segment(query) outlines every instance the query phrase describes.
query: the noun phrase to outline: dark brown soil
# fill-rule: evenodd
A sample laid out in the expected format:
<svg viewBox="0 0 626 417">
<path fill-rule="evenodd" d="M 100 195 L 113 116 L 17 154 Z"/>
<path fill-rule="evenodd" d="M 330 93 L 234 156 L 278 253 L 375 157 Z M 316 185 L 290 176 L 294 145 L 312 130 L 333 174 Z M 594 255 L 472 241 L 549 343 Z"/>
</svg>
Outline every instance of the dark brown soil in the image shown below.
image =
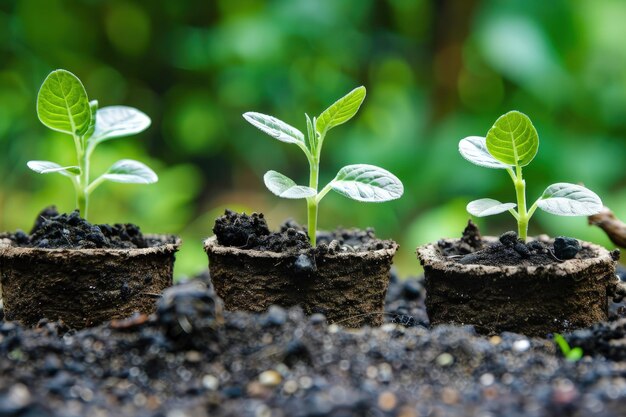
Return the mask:
<svg viewBox="0 0 626 417">
<path fill-rule="evenodd" d="M 81 218 L 77 210 L 68 214 L 59 214 L 55 206 L 45 208 L 37 217 L 34 225 L 28 236 L 22 230 L 6 237 L 14 241 L 17 246 L 36 248 L 64 248 L 81 249 L 104 248 L 120 249 L 145 248 L 161 243 L 157 241 L 151 241 L 143 236 L 138 226 L 133 224 L 97 225 L 92 224 Z"/>
<path fill-rule="evenodd" d="M 263 214 L 255 213 L 249 215 L 226 210 L 224 215 L 216 219 L 213 231 L 220 245 L 245 249 L 283 253 L 298 253 L 312 248 L 305 228 L 291 220 L 286 221 L 278 232 L 270 232 Z M 365 230 L 340 228 L 332 232 L 317 231 L 317 253 L 333 253 L 338 251 L 361 252 L 391 248 L 395 243 L 389 240 L 381 240 L 376 238 L 374 231 L 370 228 Z"/>
<path fill-rule="evenodd" d="M 426 304 L 431 324 L 446 323 L 473 324 L 480 333 L 493 334 L 505 331 L 514 331 L 533 336 L 543 336 L 555 332 L 565 332 L 584 327 L 606 320 L 608 316 L 608 298 L 615 296 L 615 260 L 618 254 L 611 254 L 603 248 L 584 242 L 566 240 L 574 246 L 580 246 L 579 250 L 568 253 L 574 257 L 568 260 L 563 260 L 556 257 L 552 241 L 542 238 L 524 245 L 512 232 L 504 235 L 497 241 L 493 239 L 483 239 L 476 252 L 468 253 L 468 246 L 465 241 L 452 239 L 441 241 L 436 245 L 428 245 L 418 248 L 418 254 L 425 270 Z"/>
<path fill-rule="evenodd" d="M 471 327 L 443 326 L 426 327 L 422 280 L 411 279 L 401 282 L 392 278 L 385 307 L 387 324 L 379 328 L 364 328 L 356 331 L 327 324 L 322 315 L 305 316 L 300 308 L 274 308 L 263 314 L 221 311 L 218 298 L 197 279 L 166 291 L 156 314 L 69 333 L 62 325 L 43 321 L 35 330 L 0 321 L 0 415 L 26 417 L 128 416 L 145 417 L 259 417 L 271 416 L 298 417 L 549 417 L 622 417 L 626 408 L 626 383 L 625 362 L 626 321 L 607 322 L 566 336 L 572 346 L 584 346 L 585 357 L 577 362 L 566 361 L 550 339 L 531 339 L 515 333 L 503 333 L 490 338 L 477 335 Z M 409 323 L 409 327 L 393 325 L 392 321 Z"/>
</svg>

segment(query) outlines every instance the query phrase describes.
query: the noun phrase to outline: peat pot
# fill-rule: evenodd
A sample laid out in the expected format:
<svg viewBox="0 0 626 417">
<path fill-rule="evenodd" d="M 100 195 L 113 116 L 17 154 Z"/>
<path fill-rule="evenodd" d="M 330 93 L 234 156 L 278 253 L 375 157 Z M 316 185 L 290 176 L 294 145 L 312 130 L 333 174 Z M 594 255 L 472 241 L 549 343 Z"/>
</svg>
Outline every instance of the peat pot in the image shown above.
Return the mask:
<svg viewBox="0 0 626 417">
<path fill-rule="evenodd" d="M 133 249 L 49 249 L 17 247 L 8 239 L 0 237 L 0 279 L 6 320 L 18 320 L 27 325 L 36 325 L 40 319 L 61 320 L 67 325 L 77 329 L 96 325 L 109 320 L 129 317 L 135 312 L 150 314 L 155 311 L 155 301 L 164 289 L 172 285 L 174 254 L 182 243 L 176 236 L 146 235 L 147 239 L 155 244 L 147 248 Z"/>
<path fill-rule="evenodd" d="M 319 254 L 313 260 L 304 252 L 300 254 L 252 250 L 220 245 L 214 236 L 205 241 L 204 247 L 209 259 L 210 275 L 216 292 L 223 300 L 226 309 L 262 312 L 273 304 L 285 307 L 300 305 L 306 314 L 324 313 L 330 323 L 336 323 L 346 327 L 379 326 L 383 321 L 384 302 L 389 281 L 392 259 L 398 247 L 394 242 L 390 248 L 359 252 L 340 252 Z"/>
<path fill-rule="evenodd" d="M 477 331 L 484 334 L 494 334 L 504 331 L 510 331 L 532 336 L 545 337 L 548 333 L 566 332 L 608 320 L 608 299 L 616 288 L 615 266 L 617 257 L 602 247 L 586 242 L 581 242 L 583 252 L 590 256 L 582 259 L 577 258 L 541 266 L 495 266 L 458 263 L 445 257 L 436 243 L 419 247 L 416 252 L 425 272 L 426 306 L 431 325 L 450 323 L 474 325 Z M 459 239 L 446 240 L 454 245 L 459 243 Z M 493 237 L 484 240 L 496 241 Z"/>
</svg>

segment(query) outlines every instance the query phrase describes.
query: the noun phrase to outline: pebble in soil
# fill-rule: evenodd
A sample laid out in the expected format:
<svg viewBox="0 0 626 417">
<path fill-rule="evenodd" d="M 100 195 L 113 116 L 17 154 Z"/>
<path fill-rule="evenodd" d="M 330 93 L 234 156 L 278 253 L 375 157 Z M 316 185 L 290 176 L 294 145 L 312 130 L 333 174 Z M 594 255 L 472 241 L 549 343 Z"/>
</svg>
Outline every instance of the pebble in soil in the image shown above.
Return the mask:
<svg viewBox="0 0 626 417">
<path fill-rule="evenodd" d="M 0 323 L 0 416 L 101 416 L 180 417 L 233 416 L 244 417 L 277 416 L 319 417 L 328 416 L 512 416 L 622 416 L 626 402 L 625 353 L 626 327 L 623 321 L 604 323 L 566 336 L 572 346 L 582 345 L 588 356 L 575 363 L 564 360 L 550 339 L 532 339 L 509 332 L 487 338 L 478 336 L 471 327 L 438 326 L 428 330 L 421 280 L 400 281 L 393 275 L 386 303 L 386 323 L 378 328 L 345 329 L 327 323 L 320 313 L 307 318 L 300 309 L 273 307 L 265 313 L 223 312 L 220 320 L 219 302 L 205 282 L 193 281 L 173 287 L 159 303 L 158 314 L 74 332 L 56 323 L 42 321 L 37 329 L 26 329 L 14 323 Z M 408 326 L 396 324 L 401 317 L 414 319 Z"/>
<path fill-rule="evenodd" d="M 293 253 L 312 252 L 311 258 L 319 254 L 328 253 L 332 254 L 341 251 L 358 252 L 392 248 L 395 244 L 389 240 L 383 240 L 376 238 L 374 231 L 370 228 L 365 230 L 340 228 L 332 232 L 317 231 L 317 248 L 311 247 L 305 228 L 301 226 L 292 220 L 288 220 L 283 224 L 278 232 L 270 232 L 263 214 L 253 213 L 249 215 L 226 210 L 224 215 L 217 218 L 213 229 L 219 245 L 255 250 L 285 253 Z M 300 262 L 307 268 L 307 260 L 303 258 Z"/>
<path fill-rule="evenodd" d="M 138 226 L 131 224 L 116 224 L 112 225 L 104 224 L 92 224 L 82 218 L 77 210 L 70 213 L 59 214 L 55 207 L 51 206 L 39 213 L 32 229 L 29 234 L 20 231 L 8 236 L 16 245 L 23 247 L 41 248 L 45 249 L 56 248 L 88 249 L 99 248 L 128 249 L 149 247 L 156 243 L 149 239 L 144 237 Z"/>
<path fill-rule="evenodd" d="M 551 241 L 545 236 L 540 236 L 536 239 L 525 242 L 519 239 L 517 233 L 510 231 L 503 234 L 495 242 L 487 243 L 481 237 L 478 229 L 470 220 L 463 233 L 461 240 L 457 242 L 450 240 L 440 240 L 438 244 L 439 250 L 447 257 L 461 264 L 488 265 L 546 265 L 576 258 L 585 258 L 591 255 L 587 249 L 583 249 L 579 241 L 573 238 L 560 236 Z"/>
</svg>

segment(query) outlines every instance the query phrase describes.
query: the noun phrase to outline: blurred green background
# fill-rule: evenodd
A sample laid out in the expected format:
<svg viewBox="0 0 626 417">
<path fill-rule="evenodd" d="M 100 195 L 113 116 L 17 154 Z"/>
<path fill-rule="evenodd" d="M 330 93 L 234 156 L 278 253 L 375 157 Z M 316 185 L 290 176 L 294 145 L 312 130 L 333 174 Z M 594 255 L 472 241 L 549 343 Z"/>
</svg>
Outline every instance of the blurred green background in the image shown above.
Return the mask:
<svg viewBox="0 0 626 417">
<path fill-rule="evenodd" d="M 36 175 L 25 167 L 28 159 L 46 159 L 72 165 L 73 145 L 70 138 L 46 129 L 36 118 L 34 98 L 48 71 L 63 67 L 80 76 L 91 99 L 99 99 L 100 105 L 127 104 L 145 111 L 154 121 L 150 129 L 135 137 L 111 141 L 98 148 L 93 166 L 96 175 L 119 158 L 135 158 L 150 164 L 160 176 L 159 184 L 148 186 L 105 184 L 92 195 L 89 219 L 97 223 L 135 222 L 146 232 L 180 233 L 185 242 L 177 260 L 176 276 L 190 275 L 207 267 L 200 241 L 211 234 L 214 219 L 226 209 L 264 212 L 274 228 L 289 216 L 305 223 L 305 203 L 278 199 L 263 188 L 262 175 L 272 168 L 305 183 L 308 178 L 306 161 L 297 147 L 277 142 L 245 123 L 240 114 L 250 110 L 273 114 L 304 131 L 304 113 L 316 114 L 355 86 L 366 85 L 369 95 L 356 119 L 330 133 L 322 157 L 321 183 L 329 181 L 343 164 L 368 163 L 383 166 L 402 178 L 406 190 L 403 199 L 383 204 L 360 204 L 332 193 L 321 203 L 320 228 L 339 226 L 374 227 L 380 237 L 396 239 L 401 245 L 396 264 L 402 276 L 419 273 L 414 253 L 416 245 L 460 234 L 468 218 L 464 205 L 472 199 L 487 197 L 513 201 L 513 187 L 505 172 L 477 167 L 463 160 L 456 150 L 459 139 L 471 135 L 484 135 L 499 115 L 514 108 L 529 114 L 540 134 L 540 154 L 526 170 L 528 198 L 534 200 L 550 182 L 581 182 L 597 192 L 616 213 L 626 218 L 626 47 L 626 1 L 546 1 L 304 0 L 130 1 L 116 0 L 0 0 L 0 230 L 30 229 L 38 210 L 54 202 L 63 212 L 74 209 L 73 189 L 65 177 Z M 585 218 L 562 218 L 538 212 L 531 222 L 530 233 L 566 234 L 612 246 L 601 231 L 587 226 Z M 505 214 L 478 221 L 485 235 L 515 229 L 513 218 Z"/>
</svg>

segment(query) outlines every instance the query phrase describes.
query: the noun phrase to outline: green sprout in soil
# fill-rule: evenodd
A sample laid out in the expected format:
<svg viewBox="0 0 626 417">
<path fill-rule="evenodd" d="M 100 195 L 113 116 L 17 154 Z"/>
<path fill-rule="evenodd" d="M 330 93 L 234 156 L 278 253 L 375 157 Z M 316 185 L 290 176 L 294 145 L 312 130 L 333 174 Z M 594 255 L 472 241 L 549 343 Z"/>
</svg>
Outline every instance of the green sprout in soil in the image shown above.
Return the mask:
<svg viewBox="0 0 626 417">
<path fill-rule="evenodd" d="M 537 153 L 539 142 L 537 131 L 528 117 L 517 111 L 511 111 L 498 118 L 485 137 L 472 136 L 462 139 L 459 144 L 459 151 L 464 158 L 473 163 L 483 167 L 506 170 L 513 182 L 515 188 L 517 203 L 502 203 L 496 200 L 487 198 L 472 201 L 467 206 L 467 212 L 478 217 L 493 215 L 509 211 L 518 222 L 518 237 L 523 241 L 527 239 L 528 223 L 537 208 L 556 215 L 565 216 L 586 216 L 597 214 L 602 208 L 602 202 L 596 194 L 583 186 L 567 183 L 557 183 L 550 185 L 528 210 L 525 195 L 526 183 L 522 176 L 522 168 L 529 164 Z"/>
<path fill-rule="evenodd" d="M 568 361 L 575 362 L 579 360 L 583 357 L 583 352 L 582 348 L 578 347 L 571 348 L 567 341 L 561 334 L 555 333 L 554 338 L 555 343 L 558 345 L 563 355 Z"/>
<path fill-rule="evenodd" d="M 264 183 L 270 191 L 279 197 L 291 199 L 306 199 L 308 211 L 308 234 L 312 246 L 316 247 L 316 238 L 318 206 L 323 197 L 331 190 L 355 200 L 365 202 L 382 202 L 399 198 L 403 193 L 403 185 L 397 177 L 382 168 L 364 164 L 349 165 L 341 168 L 335 178 L 318 192 L 318 185 L 320 158 L 322 147 L 328 131 L 350 120 L 358 111 L 366 95 L 366 88 L 362 86 L 355 89 L 337 101 L 317 117 L 311 118 L 306 114 L 307 137 L 299 130 L 271 116 L 253 112 L 247 112 L 243 116 L 249 123 L 271 136 L 280 141 L 297 145 L 305 154 L 309 164 L 309 186 L 298 185 L 291 179 L 277 171 L 268 171 L 264 176 Z"/>
<path fill-rule="evenodd" d="M 76 198 L 76 206 L 83 218 L 87 219 L 89 196 L 99 185 L 106 181 L 122 183 L 134 183 L 147 184 L 156 182 L 159 178 L 148 166 L 135 160 L 125 159 L 116 162 L 103 174 L 90 182 L 90 162 L 93 151 L 101 143 L 110 139 L 117 138 L 139 133 L 148 128 L 151 122 L 148 116 L 135 108 L 124 106 L 111 106 L 98 109 L 98 101 L 89 101 L 83 83 L 73 74 L 65 70 L 55 70 L 49 74 L 40 88 L 37 99 L 37 113 L 41 122 L 50 129 L 70 135 L 74 141 L 77 165 L 65 166 L 49 161 L 28 161 L 28 167 L 34 171 L 42 174 L 55 173 L 68 177 L 74 186 Z"/>
</svg>

